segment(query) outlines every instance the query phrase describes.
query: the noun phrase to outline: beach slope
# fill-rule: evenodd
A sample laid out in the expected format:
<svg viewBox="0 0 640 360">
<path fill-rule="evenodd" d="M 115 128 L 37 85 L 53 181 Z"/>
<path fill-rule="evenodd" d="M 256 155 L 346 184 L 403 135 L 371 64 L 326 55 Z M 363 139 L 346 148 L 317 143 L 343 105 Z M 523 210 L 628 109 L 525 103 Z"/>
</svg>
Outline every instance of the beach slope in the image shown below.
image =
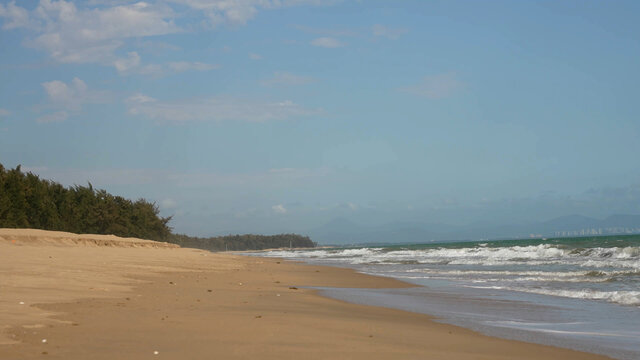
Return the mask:
<svg viewBox="0 0 640 360">
<path fill-rule="evenodd" d="M 178 248 L 169 244 L 99 235 L 83 235 L 35 230 L 0 229 L 0 359 L 345 359 L 602 359 L 606 357 L 557 348 L 489 337 L 458 327 L 437 323 L 427 316 L 397 310 L 351 304 L 318 296 L 311 286 L 380 288 L 410 286 L 398 281 L 359 274 L 347 269 L 311 266 L 272 259 L 241 256 Z"/>
</svg>

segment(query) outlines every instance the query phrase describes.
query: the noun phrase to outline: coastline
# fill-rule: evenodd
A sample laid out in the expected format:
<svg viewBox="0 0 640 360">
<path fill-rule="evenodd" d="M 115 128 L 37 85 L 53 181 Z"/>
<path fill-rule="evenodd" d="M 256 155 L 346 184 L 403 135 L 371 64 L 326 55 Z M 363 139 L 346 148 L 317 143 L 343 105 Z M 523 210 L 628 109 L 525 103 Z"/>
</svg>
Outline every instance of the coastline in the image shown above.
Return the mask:
<svg viewBox="0 0 640 360">
<path fill-rule="evenodd" d="M 603 359 L 607 357 L 564 349 L 490 337 L 459 327 L 436 322 L 430 316 L 386 308 L 354 304 L 322 296 L 313 287 L 364 288 L 404 288 L 416 286 L 393 279 L 361 274 L 350 269 L 302 264 L 273 258 L 253 257 L 168 247 L 126 247 L 88 241 L 70 244 L 51 240 L 52 234 L 34 234 L 32 230 L 23 230 L 28 236 L 16 241 L 0 229 L 0 287 L 4 296 L 0 300 L 0 314 L 3 327 L 0 342 L 0 358 L 15 359 L 73 359 L 208 358 L 243 359 L 250 358 L 273 359 L 291 358 L 412 359 L 432 358 L 447 359 Z M 82 235 L 89 240 L 94 235 Z"/>
</svg>

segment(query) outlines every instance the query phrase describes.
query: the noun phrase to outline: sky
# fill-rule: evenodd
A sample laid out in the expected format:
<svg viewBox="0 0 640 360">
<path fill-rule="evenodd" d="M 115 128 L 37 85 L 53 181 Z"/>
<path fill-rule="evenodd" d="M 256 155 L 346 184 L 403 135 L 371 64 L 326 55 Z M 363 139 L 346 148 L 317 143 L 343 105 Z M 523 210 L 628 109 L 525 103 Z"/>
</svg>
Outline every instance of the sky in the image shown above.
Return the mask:
<svg viewBox="0 0 640 360">
<path fill-rule="evenodd" d="M 602 217 L 617 213 L 640 214 L 640 88 L 640 1 L 507 1 L 165 0 L 141 2 L 121 0 L 57 1 L 0 1 L 0 162 L 6 167 L 17 167 L 66 185 L 90 183 L 117 195 L 154 200 L 177 232 L 203 236 L 236 233 L 306 232 L 339 217 L 370 225 L 401 221 L 452 224 L 533 222 L 571 214 Z"/>
</svg>

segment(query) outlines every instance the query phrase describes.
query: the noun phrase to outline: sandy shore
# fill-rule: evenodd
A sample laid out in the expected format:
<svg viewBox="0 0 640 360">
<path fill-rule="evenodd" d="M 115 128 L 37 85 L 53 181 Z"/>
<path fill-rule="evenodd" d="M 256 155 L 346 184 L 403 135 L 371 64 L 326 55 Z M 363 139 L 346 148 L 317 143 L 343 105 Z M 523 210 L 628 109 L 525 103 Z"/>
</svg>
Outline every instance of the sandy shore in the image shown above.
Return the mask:
<svg viewBox="0 0 640 360">
<path fill-rule="evenodd" d="M 347 269 L 311 266 L 270 259 L 210 253 L 135 239 L 41 231 L 0 229 L 0 359 L 344 359 L 605 359 L 601 356 L 550 347 L 488 337 L 465 329 L 435 322 L 427 316 L 395 310 L 351 304 L 318 296 L 314 290 L 300 288 L 306 286 L 362 287 L 368 288 L 405 287 L 409 285 L 398 281 L 359 274 Z"/>
</svg>

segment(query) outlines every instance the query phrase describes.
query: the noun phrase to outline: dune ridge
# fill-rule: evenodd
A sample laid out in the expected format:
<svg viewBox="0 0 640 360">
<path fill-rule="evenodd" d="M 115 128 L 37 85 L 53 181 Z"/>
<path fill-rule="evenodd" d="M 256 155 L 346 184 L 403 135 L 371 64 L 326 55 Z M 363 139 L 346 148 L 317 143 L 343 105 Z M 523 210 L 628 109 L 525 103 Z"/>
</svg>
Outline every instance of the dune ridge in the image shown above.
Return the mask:
<svg viewBox="0 0 640 360">
<path fill-rule="evenodd" d="M 0 228 L 0 241 L 9 242 L 20 245 L 45 245 L 84 246 L 138 248 L 179 248 L 180 246 L 173 244 L 135 238 L 125 238 L 112 235 L 84 234 L 77 234 L 59 231 L 52 231 L 33 229 L 16 229 Z"/>
</svg>

